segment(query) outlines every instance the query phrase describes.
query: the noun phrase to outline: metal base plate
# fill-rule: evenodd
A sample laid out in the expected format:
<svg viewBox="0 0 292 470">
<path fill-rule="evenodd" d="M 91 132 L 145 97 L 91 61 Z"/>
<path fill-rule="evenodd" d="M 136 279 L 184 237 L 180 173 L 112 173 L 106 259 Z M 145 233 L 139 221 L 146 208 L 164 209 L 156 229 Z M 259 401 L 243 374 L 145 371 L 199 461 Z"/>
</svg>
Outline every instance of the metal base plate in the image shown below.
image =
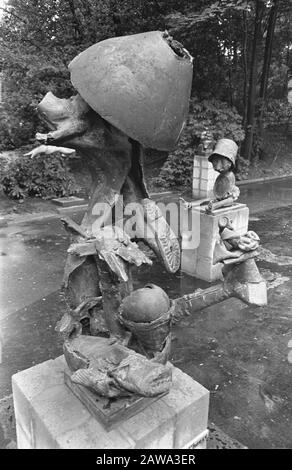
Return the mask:
<svg viewBox="0 0 292 470">
<path fill-rule="evenodd" d="M 168 393 L 167 392 L 158 396 L 149 398 L 145 397 L 134 396 L 127 398 L 109 399 L 96 394 L 87 388 L 71 381 L 71 374 L 68 368 L 64 373 L 65 384 L 82 403 L 92 415 L 95 418 L 102 424 L 107 431 L 112 429 L 124 421 L 135 415 Z"/>
</svg>

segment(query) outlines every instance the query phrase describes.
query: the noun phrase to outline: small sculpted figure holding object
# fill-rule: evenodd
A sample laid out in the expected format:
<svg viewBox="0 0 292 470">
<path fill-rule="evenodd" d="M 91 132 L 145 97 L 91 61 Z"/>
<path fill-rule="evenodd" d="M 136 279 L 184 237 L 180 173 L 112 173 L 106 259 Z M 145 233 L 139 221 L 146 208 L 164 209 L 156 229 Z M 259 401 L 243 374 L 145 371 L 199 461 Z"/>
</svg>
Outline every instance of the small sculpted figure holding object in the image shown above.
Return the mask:
<svg viewBox="0 0 292 470">
<path fill-rule="evenodd" d="M 237 143 L 230 139 L 220 139 L 215 146 L 214 152 L 210 155 L 208 160 L 211 162 L 214 168 L 219 174 L 215 182 L 213 190 L 214 196 L 215 198 L 209 202 L 206 212 L 211 213 L 217 209 L 230 206 L 238 199 L 240 193 L 239 189 L 236 185 L 235 176 L 233 171 L 235 166 L 236 157 L 238 149 Z"/>
</svg>

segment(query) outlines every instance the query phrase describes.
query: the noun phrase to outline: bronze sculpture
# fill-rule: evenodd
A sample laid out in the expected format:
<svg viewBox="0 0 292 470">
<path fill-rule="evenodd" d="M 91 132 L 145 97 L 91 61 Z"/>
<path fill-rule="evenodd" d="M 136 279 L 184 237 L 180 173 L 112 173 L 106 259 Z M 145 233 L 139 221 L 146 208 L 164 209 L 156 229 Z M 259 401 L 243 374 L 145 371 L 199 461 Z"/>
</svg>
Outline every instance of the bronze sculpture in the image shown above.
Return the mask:
<svg viewBox="0 0 292 470">
<path fill-rule="evenodd" d="M 72 82 L 78 94 L 68 99 L 60 99 L 49 92 L 38 106 L 39 114 L 51 130 L 46 134 L 37 134 L 36 139 L 43 145 L 29 153 L 51 153 L 58 150 L 68 154 L 76 150 L 90 169 L 92 180 L 92 188 L 88 208 L 80 226 L 70 219 L 63 219 L 65 227 L 72 236 L 65 269 L 64 291 L 68 309 L 56 328 L 65 338 L 64 353 L 72 373 L 70 379 L 108 397 L 134 394 L 152 396 L 164 393 L 170 387 L 171 373 L 166 363 L 170 344 L 170 307 L 152 322 L 148 320 L 129 326 L 121 308 L 123 299 L 132 293 L 131 266 L 151 262 L 132 239 L 143 239 L 160 258 L 169 272 L 176 272 L 180 265 L 180 247 L 177 239 L 156 205 L 149 197 L 143 175 L 143 155 L 145 147 L 169 151 L 175 147 L 187 117 L 192 78 L 192 56 L 166 33 L 155 31 L 136 35 L 108 39 L 90 47 L 76 57 L 69 66 Z M 136 217 L 135 234 L 127 233 L 127 223 L 120 227 L 115 208 L 121 195 L 125 206 L 135 203 Z M 138 338 L 142 328 L 144 340 L 149 332 L 149 326 L 152 331 L 159 332 L 160 341 L 154 341 L 155 346 L 149 349 Z M 136 353 L 127 347 L 131 336 L 137 337 Z M 113 360 L 106 359 L 102 352 L 104 348 Z M 80 336 L 82 332 L 92 336 Z"/>
<path fill-rule="evenodd" d="M 210 201 L 206 210 L 207 213 L 211 213 L 217 209 L 230 206 L 238 199 L 240 192 L 235 183 L 235 176 L 233 172 L 235 164 L 238 148 L 237 144 L 230 139 L 220 139 L 217 143 L 212 153 L 208 159 L 212 164 L 215 170 L 219 172 L 219 175 L 216 180 L 213 189 L 215 199 Z"/>
<path fill-rule="evenodd" d="M 161 303 L 154 307 L 149 300 L 144 300 L 145 311 L 138 317 L 129 315 L 127 307 L 133 296 L 132 265 L 151 264 L 151 260 L 141 251 L 135 241 L 141 239 L 147 243 L 160 258 L 169 272 L 176 272 L 180 265 L 180 247 L 178 241 L 154 201 L 150 201 L 143 175 L 143 159 L 144 147 L 170 151 L 175 147 L 181 133 L 187 113 L 192 81 L 192 58 L 184 48 L 167 34 L 156 31 L 120 38 L 112 38 L 90 47 L 74 59 L 70 65 L 71 79 L 79 94 L 67 99 L 59 99 L 49 92 L 39 105 L 39 112 L 51 130 L 46 134 L 37 134 L 37 139 L 42 145 L 30 154 L 60 152 L 71 155 L 76 150 L 92 174 L 92 188 L 88 208 L 80 226 L 70 219 L 63 219 L 65 227 L 72 236 L 65 268 L 64 293 L 68 308 L 56 328 L 64 336 L 64 353 L 70 372 L 65 377 L 66 382 L 82 401 L 87 389 L 107 398 L 140 397 L 155 397 L 167 392 L 171 383 L 171 369 L 167 364 L 170 348 L 170 327 L 176 316 L 175 308 L 177 304 L 165 298 L 165 308 L 160 310 Z M 218 293 L 224 298 L 235 293 L 248 302 L 251 297 L 245 271 L 239 287 L 230 271 L 227 284 Z M 126 214 L 117 215 L 115 210 L 121 195 L 124 206 L 134 204 L 136 212 L 136 229 L 134 235 L 123 222 Z M 235 184 L 221 195 L 221 184 L 219 179 L 216 203 L 212 205 L 211 210 L 233 203 L 236 198 Z M 203 292 L 198 294 L 200 309 L 217 299 L 213 292 L 207 303 Z M 223 167 L 229 183 L 233 183 L 230 164 Z M 183 305 L 186 313 L 189 308 L 189 299 L 183 299 L 178 303 Z M 91 402 L 97 407 L 94 395 Z M 255 295 L 252 302 L 259 304 Z M 213 163 L 219 168 L 216 158 Z M 80 390 L 73 387 L 87 387 Z M 256 286 L 261 282 L 257 277 Z M 230 244 L 234 248 L 234 240 Z"/>
<path fill-rule="evenodd" d="M 215 198 L 209 202 L 205 212 L 210 214 L 219 209 L 232 206 L 240 195 L 240 191 L 236 184 L 234 171 L 238 148 L 237 144 L 232 139 L 220 139 L 216 144 L 214 149 L 208 159 L 219 174 L 214 184 L 213 191 Z M 259 247 L 259 237 L 254 231 L 248 231 L 243 235 L 236 232 L 233 226 L 232 222 L 228 216 L 221 217 L 218 222 L 219 234 L 219 238 L 216 243 L 214 250 L 214 264 L 221 262 L 232 264 L 244 261 L 256 255 L 253 253 Z"/>
</svg>

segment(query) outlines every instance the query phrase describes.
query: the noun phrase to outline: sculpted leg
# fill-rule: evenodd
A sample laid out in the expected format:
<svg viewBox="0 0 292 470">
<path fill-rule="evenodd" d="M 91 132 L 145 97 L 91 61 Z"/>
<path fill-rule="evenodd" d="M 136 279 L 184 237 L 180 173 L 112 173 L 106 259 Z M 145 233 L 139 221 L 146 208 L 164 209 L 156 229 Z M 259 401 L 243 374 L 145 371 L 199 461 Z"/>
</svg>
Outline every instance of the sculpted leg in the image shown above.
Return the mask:
<svg viewBox="0 0 292 470">
<path fill-rule="evenodd" d="M 122 191 L 125 206 L 130 203 L 137 203 L 135 222 L 135 238 L 143 240 L 154 252 L 164 265 L 167 271 L 173 273 L 179 269 L 180 265 L 180 248 L 178 240 L 165 219 L 156 203 L 150 199 L 143 177 L 143 148 L 137 141 L 133 149 L 132 167 L 124 185 Z"/>
</svg>

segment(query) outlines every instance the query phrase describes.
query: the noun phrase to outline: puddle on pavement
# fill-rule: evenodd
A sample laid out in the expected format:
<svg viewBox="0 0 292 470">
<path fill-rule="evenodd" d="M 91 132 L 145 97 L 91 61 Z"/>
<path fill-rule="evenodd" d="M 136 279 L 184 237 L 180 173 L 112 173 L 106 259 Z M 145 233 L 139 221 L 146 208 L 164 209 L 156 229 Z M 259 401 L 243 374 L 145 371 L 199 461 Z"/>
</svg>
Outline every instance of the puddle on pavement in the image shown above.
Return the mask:
<svg viewBox="0 0 292 470">
<path fill-rule="evenodd" d="M 276 180 L 264 183 L 256 183 L 246 186 L 240 186 L 240 196 L 239 201 L 248 205 L 251 213 L 254 213 L 273 208 L 283 206 L 292 205 L 292 178 L 287 178 L 289 179 Z"/>
</svg>

